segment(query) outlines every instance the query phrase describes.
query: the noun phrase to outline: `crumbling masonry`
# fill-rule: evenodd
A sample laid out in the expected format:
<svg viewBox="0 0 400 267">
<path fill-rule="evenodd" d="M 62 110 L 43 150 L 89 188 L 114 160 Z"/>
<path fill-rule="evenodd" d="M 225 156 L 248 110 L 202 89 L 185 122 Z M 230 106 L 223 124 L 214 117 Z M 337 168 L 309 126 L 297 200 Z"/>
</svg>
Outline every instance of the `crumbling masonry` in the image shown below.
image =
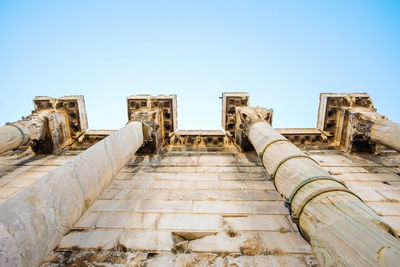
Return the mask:
<svg viewBox="0 0 400 267">
<path fill-rule="evenodd" d="M 127 97 L 128 122 L 119 130 L 88 130 L 83 96 L 70 96 L 58 98 L 38 97 L 34 98 L 34 112 L 20 121 L 0 127 L 0 266 L 96 266 L 100 264 L 118 266 L 376 266 L 398 266 L 400 259 L 400 126 L 377 112 L 368 94 L 320 94 L 317 128 L 297 129 L 276 129 L 272 128 L 273 110 L 260 107 L 251 107 L 248 93 L 222 93 L 222 130 L 177 130 L 177 95 L 161 96 L 138 95 Z"/>
</svg>

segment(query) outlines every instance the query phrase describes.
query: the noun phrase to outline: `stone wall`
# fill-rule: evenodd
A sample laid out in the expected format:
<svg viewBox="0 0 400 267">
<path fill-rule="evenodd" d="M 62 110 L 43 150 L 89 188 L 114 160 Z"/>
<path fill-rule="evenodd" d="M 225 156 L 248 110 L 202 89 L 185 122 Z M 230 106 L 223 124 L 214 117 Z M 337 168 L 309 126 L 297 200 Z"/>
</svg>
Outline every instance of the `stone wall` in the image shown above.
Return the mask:
<svg viewBox="0 0 400 267">
<path fill-rule="evenodd" d="M 310 266 L 317 264 L 309 245 L 298 232 L 297 228 L 290 220 L 287 209 L 283 205 L 282 199 L 267 176 L 255 152 L 246 153 L 218 152 L 185 152 L 171 151 L 159 156 L 137 157 L 127 164 L 75 225 L 72 231 L 64 237 L 56 249 L 44 262 L 42 266 L 55 266 L 77 262 L 109 261 L 109 263 L 131 264 L 135 263 L 153 266 L 186 266 L 186 264 L 203 264 L 203 266 L 236 266 L 263 265 L 268 264 L 279 266 L 289 265 Z"/>
</svg>

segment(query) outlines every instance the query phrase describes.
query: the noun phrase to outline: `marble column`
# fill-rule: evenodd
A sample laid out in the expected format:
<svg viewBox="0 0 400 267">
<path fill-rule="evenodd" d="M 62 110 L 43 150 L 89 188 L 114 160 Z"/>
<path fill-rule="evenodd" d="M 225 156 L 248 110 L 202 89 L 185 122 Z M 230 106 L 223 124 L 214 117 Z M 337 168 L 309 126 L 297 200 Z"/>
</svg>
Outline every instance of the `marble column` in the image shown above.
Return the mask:
<svg viewBox="0 0 400 267">
<path fill-rule="evenodd" d="M 274 180 L 276 188 L 286 199 L 285 204 L 290 210 L 292 218 L 298 225 L 302 234 L 310 243 L 319 262 L 323 266 L 398 266 L 400 257 L 400 241 L 392 234 L 390 228 L 383 220 L 355 195 L 351 192 L 341 183 L 333 178 L 312 159 L 275 130 L 266 122 L 259 119 L 248 120 L 253 114 L 249 113 L 243 117 L 248 119 L 246 130 L 248 137 L 261 158 L 267 172 Z"/>
<path fill-rule="evenodd" d="M 44 176 L 36 183 L 17 194 L 0 205 L 0 266 L 38 266 L 41 262 L 56 246 L 61 239 L 71 228 L 89 206 L 138 149 L 143 143 L 142 122 L 131 122 L 125 126 L 83 152 L 73 159 Z"/>
<path fill-rule="evenodd" d="M 378 120 L 372 127 L 371 132 L 371 136 L 372 140 L 377 141 L 375 142 L 381 143 L 392 149 L 397 151 L 400 152 L 400 124 L 393 122 L 389 120 Z"/>
<path fill-rule="evenodd" d="M 26 144 L 29 140 L 29 132 L 28 128 L 23 125 L 19 124 L 11 124 L 0 127 L 0 153 L 10 150 L 15 149 L 22 145 Z"/>
</svg>

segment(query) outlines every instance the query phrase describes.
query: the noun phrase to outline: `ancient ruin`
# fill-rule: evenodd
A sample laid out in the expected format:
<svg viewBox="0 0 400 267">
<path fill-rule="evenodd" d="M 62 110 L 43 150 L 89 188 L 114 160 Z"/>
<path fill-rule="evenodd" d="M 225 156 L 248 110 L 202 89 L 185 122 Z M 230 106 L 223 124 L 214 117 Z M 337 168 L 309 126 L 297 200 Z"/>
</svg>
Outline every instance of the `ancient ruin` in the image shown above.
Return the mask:
<svg viewBox="0 0 400 267">
<path fill-rule="evenodd" d="M 273 111 L 267 107 L 252 107 L 248 93 L 222 93 L 222 130 L 179 130 L 177 122 L 177 95 L 160 96 L 139 95 L 127 97 L 128 123 L 119 130 L 89 130 L 83 96 L 68 96 L 59 98 L 35 97 L 33 114 L 0 128 L 0 266 L 298 266 L 399 266 L 400 260 L 400 125 L 389 120 L 375 109 L 371 98 L 366 93 L 344 94 L 321 93 L 317 127 L 278 129 L 272 127 Z"/>
</svg>

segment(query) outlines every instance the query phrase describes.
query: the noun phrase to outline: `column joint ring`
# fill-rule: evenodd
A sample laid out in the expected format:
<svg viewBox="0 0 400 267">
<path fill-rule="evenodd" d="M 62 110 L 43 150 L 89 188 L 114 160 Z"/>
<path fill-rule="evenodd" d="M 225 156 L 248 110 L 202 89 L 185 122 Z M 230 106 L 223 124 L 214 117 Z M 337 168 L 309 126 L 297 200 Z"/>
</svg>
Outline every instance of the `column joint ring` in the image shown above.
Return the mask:
<svg viewBox="0 0 400 267">
<path fill-rule="evenodd" d="M 291 204 L 294 197 L 300 189 L 301 189 L 308 184 L 315 181 L 324 180 L 330 180 L 338 183 L 342 185 L 346 188 L 348 187 L 342 182 L 328 175 L 323 175 L 319 176 L 315 176 L 308 178 L 304 180 L 296 186 L 292 192 L 284 201 L 284 206 L 289 209 L 290 215 L 292 211 L 291 208 Z"/>
<path fill-rule="evenodd" d="M 309 156 L 304 154 L 293 154 L 295 155 L 291 155 L 285 158 L 278 163 L 277 166 L 274 171 L 272 175 L 271 174 L 271 179 L 275 179 L 277 173 L 279 169 L 283 164 L 292 159 L 299 158 L 305 158 L 309 159 L 313 161 L 318 165 L 320 164 L 315 160 Z"/>
<path fill-rule="evenodd" d="M 285 139 L 279 138 L 281 139 L 275 139 L 265 145 L 261 152 L 259 154 L 261 161 L 262 164 L 265 169 L 265 166 L 263 160 L 263 156 L 267 148 L 271 146 L 273 144 L 277 142 L 279 142 L 283 141 L 290 142 L 286 139 Z M 273 179 L 272 176 L 271 179 Z"/>
<path fill-rule="evenodd" d="M 326 193 L 333 192 L 345 192 L 354 196 L 364 203 L 364 201 L 356 194 L 347 188 L 348 187 L 330 186 L 332 187 L 322 188 L 319 190 L 315 191 L 303 200 L 299 205 L 299 210 L 296 214 L 290 213 L 292 221 L 293 222 L 297 225 L 302 236 L 308 241 L 309 241 L 304 234 L 301 228 L 299 223 L 300 219 L 300 217 L 306 205 L 312 201 L 313 199 Z"/>
</svg>

